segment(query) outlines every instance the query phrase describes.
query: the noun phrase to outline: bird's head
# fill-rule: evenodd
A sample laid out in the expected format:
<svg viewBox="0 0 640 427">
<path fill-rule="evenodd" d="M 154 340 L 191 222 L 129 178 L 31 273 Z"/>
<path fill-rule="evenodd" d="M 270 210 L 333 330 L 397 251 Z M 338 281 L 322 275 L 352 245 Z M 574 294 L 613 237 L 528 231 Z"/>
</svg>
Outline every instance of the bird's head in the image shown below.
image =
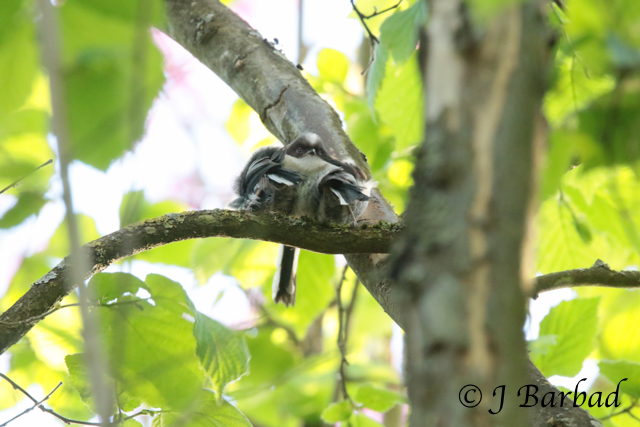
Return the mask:
<svg viewBox="0 0 640 427">
<path fill-rule="evenodd" d="M 303 133 L 286 147 L 286 154 L 296 158 L 302 158 L 306 156 L 319 156 L 325 153 L 321 138 L 316 133 Z"/>
</svg>

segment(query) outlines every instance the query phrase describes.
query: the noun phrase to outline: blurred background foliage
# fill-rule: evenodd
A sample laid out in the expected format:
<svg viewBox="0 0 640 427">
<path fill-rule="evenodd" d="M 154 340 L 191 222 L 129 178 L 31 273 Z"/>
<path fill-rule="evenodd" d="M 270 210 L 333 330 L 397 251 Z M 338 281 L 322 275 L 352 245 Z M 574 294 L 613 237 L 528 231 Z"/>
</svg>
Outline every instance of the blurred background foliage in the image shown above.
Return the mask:
<svg viewBox="0 0 640 427">
<path fill-rule="evenodd" d="M 135 256 L 94 277 L 89 283 L 98 299 L 93 302 L 101 320 L 101 334 L 117 394 L 117 413 L 121 420 L 144 409 L 146 415 L 123 421 L 124 425 L 309 426 L 347 422 L 354 426 L 405 425 L 407 411 L 401 377 L 401 332 L 348 270 L 343 278 L 344 258 L 302 252 L 298 274 L 299 293 L 295 308 L 275 307 L 269 294 L 278 247 L 264 242 L 213 239 L 173 243 Z M 599 258 L 615 269 L 636 269 L 640 263 L 640 142 L 640 1 L 568 0 L 563 10 L 550 1 L 545 10 L 558 38 L 543 107 L 550 135 L 538 187 L 537 272 L 543 273 L 587 267 Z M 91 172 L 75 175 L 87 194 L 100 191 L 91 177 L 126 175 L 128 161 L 164 149 L 142 147 L 163 138 L 172 158 L 191 144 L 171 133 L 151 135 L 161 120 L 154 111 L 169 103 L 178 117 L 186 116 L 184 104 L 205 102 L 186 90 L 181 99 L 174 89 L 187 71 L 175 65 L 178 48 L 151 27 L 164 28 L 163 2 L 159 0 L 67 0 L 56 9 L 60 19 L 65 96 L 75 168 Z M 58 211 L 61 192 L 49 124 L 51 111 L 48 81 L 40 60 L 37 7 L 33 0 L 2 0 L 0 12 L 0 190 L 21 179 L 20 184 L 0 194 L 0 255 L 4 255 L 0 310 L 6 310 L 69 251 L 66 225 Z M 379 40 L 370 64 L 371 45 L 366 38 L 354 53 L 319 46 L 313 56 L 297 52 L 306 79 L 340 114 L 350 138 L 365 155 L 381 190 L 401 215 L 406 205 L 415 148 L 423 138 L 424 100 L 416 48 L 420 28 L 428 19 L 425 2 L 405 0 L 395 9 L 367 20 L 368 27 Z M 626 408 L 640 399 L 640 292 L 633 290 L 585 288 L 558 298 L 534 334 L 529 330 L 531 357 L 546 376 L 573 377 L 584 371 L 585 360 L 598 365 L 591 387 L 608 394 L 624 376 L 622 401 Z M 116 225 L 106 232 L 99 214 L 78 214 L 83 242 L 144 219 L 191 209 L 221 207 L 231 199 L 231 180 L 253 149 L 276 142 L 241 98 L 224 103 L 220 94 L 220 133 L 205 137 L 223 159 L 193 151 L 206 160 L 192 163 L 177 184 L 160 193 L 138 184 L 106 201 Z M 0 359 L 0 371 L 40 398 L 63 382 L 46 404 L 67 417 L 86 421 L 94 416 L 83 354 L 82 328 L 75 293 Z M 6 382 L 0 381 L 0 416 L 8 418 L 30 404 Z M 342 358 L 337 344 L 342 308 L 346 313 L 347 398 L 342 394 L 338 376 Z M 473 2 L 470 12 L 484 20 L 511 1 Z M 180 168 L 178 161 L 168 167 L 133 166 L 154 182 Z M 395 5 L 396 1 L 358 0 L 356 4 L 365 16 Z M 637 425 L 638 409 L 604 420 L 606 426 Z M 204 183 L 207 169 L 226 165 L 226 180 Z M 226 2 L 249 20 L 257 1 Z M 231 312 L 245 310 L 240 323 L 224 319 Z M 595 417 L 609 416 L 611 408 L 592 408 Z M 184 135 L 196 139 L 199 129 L 191 124 Z M 50 158 L 55 162 L 33 172 Z M 345 20 L 348 16 L 336 14 L 332 20 Z M 218 290 L 225 279 L 233 285 Z M 347 18 L 359 22 L 354 11 Z"/>
</svg>

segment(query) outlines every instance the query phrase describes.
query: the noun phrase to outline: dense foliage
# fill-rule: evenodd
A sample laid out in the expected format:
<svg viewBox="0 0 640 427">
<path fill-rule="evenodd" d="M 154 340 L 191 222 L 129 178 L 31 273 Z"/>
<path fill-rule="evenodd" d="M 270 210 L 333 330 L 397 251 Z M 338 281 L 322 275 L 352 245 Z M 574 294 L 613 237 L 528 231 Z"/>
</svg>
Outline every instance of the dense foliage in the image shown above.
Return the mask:
<svg viewBox="0 0 640 427">
<path fill-rule="evenodd" d="M 299 294 L 294 308 L 275 307 L 269 296 L 277 245 L 251 241 L 211 239 L 170 244 L 129 258 L 110 273 L 97 274 L 89 282 L 100 323 L 100 335 L 117 392 L 115 415 L 127 426 L 141 425 L 131 414 L 153 415 L 153 425 L 247 426 L 252 424 L 281 427 L 350 421 L 353 426 L 375 426 L 384 421 L 378 414 L 405 409 L 401 375 L 392 364 L 392 322 L 349 270 L 343 278 L 343 262 L 332 256 L 302 252 L 298 274 Z M 615 270 L 640 266 L 640 1 L 569 0 L 564 10 L 549 2 L 548 18 L 559 36 L 543 110 L 549 127 L 548 146 L 538 188 L 537 271 L 541 274 L 589 266 L 599 258 Z M 164 28 L 164 11 L 160 0 L 68 0 L 58 7 L 62 35 L 61 57 L 69 128 L 74 160 L 103 171 L 121 160 L 145 132 L 145 116 L 164 86 L 163 58 L 147 28 Z M 354 61 L 338 50 L 324 49 L 314 59 L 317 71 L 304 73 L 312 86 L 340 112 L 350 138 L 365 155 L 381 191 L 402 213 L 411 182 L 413 148 L 422 140 L 424 119 L 422 86 L 417 54 L 418 30 L 429 18 L 425 2 L 406 0 L 396 9 L 366 21 L 378 39 L 374 62 Z M 0 189 L 26 176 L 19 185 L 0 195 L 0 227 L 8 232 L 35 228 L 35 217 L 48 215 L 47 206 L 60 197 L 54 167 L 36 168 L 55 155 L 48 121 L 51 115 L 48 81 L 40 60 L 36 2 L 29 0 L 2 0 L 0 10 Z M 594 387 L 606 394 L 624 376 L 622 406 L 627 408 L 640 398 L 640 292 L 626 289 L 580 288 L 573 299 L 559 304 L 542 320 L 539 337 L 530 343 L 531 358 L 545 375 L 578 375 L 586 358 L 597 361 L 601 373 Z M 45 395 L 62 380 L 63 384 L 46 403 L 65 417 L 84 420 L 94 417 L 80 334 L 81 320 L 76 306 L 61 308 L 37 324 L 30 333 L 11 349 L 6 375 L 27 390 L 38 384 Z M 202 287 L 218 272 L 234 277 L 252 305 L 255 321 L 232 329 L 198 311 L 182 284 L 155 273 L 140 278 L 126 272 L 137 261 L 187 268 Z M 46 246 L 25 251 L 0 302 L 0 310 L 5 311 L 36 281 L 69 252 L 65 222 L 61 222 Z M 121 197 L 120 226 L 167 213 L 200 207 L 173 200 L 151 203 L 141 189 Z M 254 148 L 276 141 L 257 124 L 257 115 L 240 99 L 229 112 L 226 129 L 241 148 L 248 139 L 261 140 Z M 25 396 L 0 380 L 0 411 L 16 406 Z M 340 328 L 346 326 L 346 397 L 338 379 L 342 358 L 337 344 Z M 471 13 L 488 16 L 508 1 L 472 2 Z M 92 217 L 80 215 L 83 243 L 99 237 Z M 636 409 L 603 421 L 607 426 L 634 426 Z M 361 0 L 356 3 L 365 14 L 392 6 L 395 1 Z M 596 417 L 609 415 L 611 408 L 591 408 Z M 74 293 L 62 305 L 77 303 Z M 359 74 L 369 66 L 365 82 Z"/>
</svg>

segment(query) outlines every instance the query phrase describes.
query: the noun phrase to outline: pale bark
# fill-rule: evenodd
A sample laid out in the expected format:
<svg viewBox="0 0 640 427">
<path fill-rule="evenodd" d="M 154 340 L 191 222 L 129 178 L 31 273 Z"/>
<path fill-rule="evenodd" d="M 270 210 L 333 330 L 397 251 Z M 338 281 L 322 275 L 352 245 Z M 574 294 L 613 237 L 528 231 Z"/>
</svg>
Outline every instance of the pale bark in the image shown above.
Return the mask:
<svg viewBox="0 0 640 427">
<path fill-rule="evenodd" d="M 462 7 L 445 10 L 431 35 L 434 61 L 428 62 L 431 89 L 427 111 L 429 124 L 426 141 L 416 164 L 416 183 L 409 211 L 413 237 L 409 235 L 398 242 L 397 253 L 404 254 L 391 264 L 380 255 L 360 254 L 346 255 L 350 265 L 383 309 L 407 332 L 408 343 L 409 385 L 415 425 L 522 425 L 522 417 L 514 424 L 511 408 L 499 419 L 460 406 L 456 389 L 466 372 L 466 383 L 478 380 L 484 387 L 494 381 L 512 384 L 535 381 L 556 392 L 533 366 L 528 377 L 521 330 L 525 303 L 518 286 L 519 247 L 530 176 L 528 162 L 533 129 L 532 120 L 537 115 L 541 96 L 545 46 L 540 41 L 541 16 L 513 9 L 501 25 L 487 28 L 481 39 L 471 32 Z M 216 0 L 166 0 L 170 35 L 216 73 L 257 112 L 269 130 L 286 144 L 304 130 L 320 134 L 332 155 L 341 158 L 350 157 L 370 176 L 364 157 L 348 139 L 336 112 L 314 92 L 295 66 L 236 15 Z M 49 274 L 35 284 L 34 288 L 55 288 L 45 296 L 30 292 L 0 318 L 14 321 L 13 313 L 20 312 L 23 320 L 50 307 L 69 291 L 49 284 Z M 538 406 L 528 411 L 535 426 L 598 425 L 581 408 L 543 408 Z M 368 222 L 397 222 L 397 216 L 377 190 L 364 217 Z M 131 243 L 123 239 L 105 259 L 115 260 L 131 252 Z M 0 337 L 3 351 L 33 326 L 26 321 L 21 332 L 10 339 Z M 305 247 L 286 233 L 272 240 Z M 390 276 L 401 281 L 404 293 L 396 294 Z M 152 235 L 172 231 L 153 227 Z M 438 381 L 416 384 L 432 376 Z M 250 233 L 239 237 L 267 238 Z M 93 272 L 105 268 L 95 262 Z M 479 149 L 484 155 L 470 156 Z M 445 0 L 436 1 L 447 9 Z"/>
</svg>

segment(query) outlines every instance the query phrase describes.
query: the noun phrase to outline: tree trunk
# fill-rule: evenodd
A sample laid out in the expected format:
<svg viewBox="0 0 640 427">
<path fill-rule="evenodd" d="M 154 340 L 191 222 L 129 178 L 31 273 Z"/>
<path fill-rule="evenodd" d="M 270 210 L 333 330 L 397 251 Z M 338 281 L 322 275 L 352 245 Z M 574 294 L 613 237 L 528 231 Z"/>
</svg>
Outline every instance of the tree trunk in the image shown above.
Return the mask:
<svg viewBox="0 0 640 427">
<path fill-rule="evenodd" d="M 525 317 L 524 282 L 521 278 L 521 254 L 532 179 L 533 142 L 544 127 L 539 125 L 549 49 L 541 3 L 534 2 L 510 7 L 487 21 L 471 20 L 473 15 L 464 1 L 434 0 L 429 3 L 430 17 L 426 42 L 422 44 L 424 63 L 426 99 L 426 135 L 416 161 L 411 199 L 405 215 L 406 231 L 393 247 L 390 272 L 398 300 L 407 318 L 405 324 L 406 376 L 412 410 L 410 423 L 414 426 L 500 426 L 531 425 L 535 413 L 519 408 L 525 397 L 517 397 L 518 389 L 530 382 L 523 329 Z M 545 423 L 555 418 L 549 413 L 535 419 Z M 501 409 L 500 398 L 504 392 L 505 399 Z"/>
</svg>

